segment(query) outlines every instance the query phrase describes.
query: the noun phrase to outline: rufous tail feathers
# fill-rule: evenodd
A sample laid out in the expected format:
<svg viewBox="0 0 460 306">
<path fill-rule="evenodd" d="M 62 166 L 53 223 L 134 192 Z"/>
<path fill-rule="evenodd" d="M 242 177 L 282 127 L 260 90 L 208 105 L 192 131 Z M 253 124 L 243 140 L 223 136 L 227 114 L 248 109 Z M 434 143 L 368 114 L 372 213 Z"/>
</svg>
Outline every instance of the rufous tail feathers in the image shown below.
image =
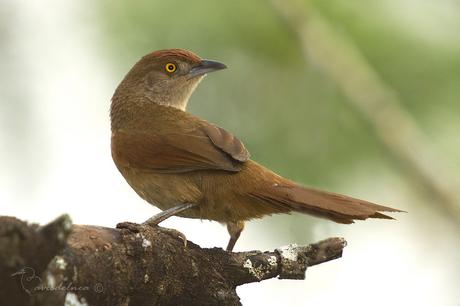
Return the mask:
<svg viewBox="0 0 460 306">
<path fill-rule="evenodd" d="M 362 200 L 338 194 L 313 189 L 296 185 L 282 186 L 278 185 L 274 185 L 267 188 L 256 190 L 250 194 L 268 204 L 276 206 L 280 210 L 295 211 L 331 220 L 340 223 L 347 224 L 354 223 L 354 220 L 364 220 L 368 218 L 394 219 L 380 212 L 402 212 L 399 210 L 384 206 L 379 205 Z"/>
</svg>

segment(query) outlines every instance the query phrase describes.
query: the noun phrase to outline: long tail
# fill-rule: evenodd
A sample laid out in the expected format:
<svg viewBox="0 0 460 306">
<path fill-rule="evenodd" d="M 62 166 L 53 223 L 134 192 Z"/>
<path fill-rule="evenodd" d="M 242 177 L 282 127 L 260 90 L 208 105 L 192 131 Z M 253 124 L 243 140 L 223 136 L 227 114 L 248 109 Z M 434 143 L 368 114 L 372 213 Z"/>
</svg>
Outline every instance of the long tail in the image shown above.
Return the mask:
<svg viewBox="0 0 460 306">
<path fill-rule="evenodd" d="M 340 223 L 347 224 L 354 223 L 354 220 L 364 220 L 368 218 L 394 219 L 380 212 L 401 212 L 401 210 L 379 205 L 373 203 L 343 195 L 322 191 L 296 185 L 282 186 L 278 185 L 274 185 L 267 188 L 257 190 L 251 193 L 252 196 L 270 205 L 274 206 L 281 211 L 294 211 L 312 215 L 318 217 L 325 218 Z"/>
</svg>

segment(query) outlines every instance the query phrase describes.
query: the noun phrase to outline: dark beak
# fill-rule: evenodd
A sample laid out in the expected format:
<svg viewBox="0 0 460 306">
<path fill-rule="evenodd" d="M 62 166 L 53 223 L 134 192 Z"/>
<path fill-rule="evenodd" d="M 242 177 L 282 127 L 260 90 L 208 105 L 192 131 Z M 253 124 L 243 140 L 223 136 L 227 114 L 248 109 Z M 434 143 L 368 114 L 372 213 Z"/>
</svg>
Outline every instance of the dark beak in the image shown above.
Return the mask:
<svg viewBox="0 0 460 306">
<path fill-rule="evenodd" d="M 199 65 L 194 67 L 190 70 L 189 74 L 190 78 L 203 75 L 214 71 L 221 70 L 226 68 L 228 67 L 224 64 L 220 62 L 209 60 L 205 60 L 204 58 Z"/>
</svg>

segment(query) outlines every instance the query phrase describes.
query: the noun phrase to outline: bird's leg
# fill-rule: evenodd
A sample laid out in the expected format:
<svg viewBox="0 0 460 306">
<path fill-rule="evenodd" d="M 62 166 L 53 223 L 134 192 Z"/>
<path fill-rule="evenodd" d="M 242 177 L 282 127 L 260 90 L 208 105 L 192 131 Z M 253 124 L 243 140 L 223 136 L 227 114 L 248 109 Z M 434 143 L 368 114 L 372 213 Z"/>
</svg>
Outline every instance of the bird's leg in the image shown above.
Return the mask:
<svg viewBox="0 0 460 306">
<path fill-rule="evenodd" d="M 155 226 L 157 225 L 163 221 L 183 211 L 191 208 L 197 205 L 198 204 L 190 203 L 184 203 L 186 204 L 181 204 L 168 209 L 161 212 L 148 219 L 148 220 L 142 223 L 145 225 Z"/>
<path fill-rule="evenodd" d="M 191 208 L 197 205 L 193 203 L 184 203 L 186 204 L 181 204 L 168 209 L 161 212 L 155 215 L 144 222 L 143 221 L 143 225 L 148 225 L 153 227 L 156 226 L 163 221 L 183 211 Z M 187 244 L 187 240 L 186 236 L 182 233 L 174 229 L 165 228 L 161 229 L 174 237 L 179 237 L 183 242 L 185 248 Z"/>
<path fill-rule="evenodd" d="M 168 209 L 161 212 L 155 215 L 141 224 L 146 225 L 154 227 L 163 221 L 183 211 L 191 208 L 197 205 L 193 203 L 184 203 L 186 204 L 181 204 Z M 184 247 L 188 244 L 185 235 L 174 229 L 162 228 L 161 230 L 173 236 L 178 237 L 184 242 Z M 118 223 L 116 227 L 120 229 L 124 228 L 129 230 L 133 232 L 140 232 L 136 227 L 138 225 L 130 222 L 125 222 L 121 223 Z"/>
<path fill-rule="evenodd" d="M 238 221 L 236 222 L 228 222 L 227 224 L 227 228 L 228 232 L 230 235 L 230 239 L 226 248 L 226 252 L 227 251 L 231 252 L 233 249 L 240 235 L 244 228 L 244 221 Z"/>
</svg>

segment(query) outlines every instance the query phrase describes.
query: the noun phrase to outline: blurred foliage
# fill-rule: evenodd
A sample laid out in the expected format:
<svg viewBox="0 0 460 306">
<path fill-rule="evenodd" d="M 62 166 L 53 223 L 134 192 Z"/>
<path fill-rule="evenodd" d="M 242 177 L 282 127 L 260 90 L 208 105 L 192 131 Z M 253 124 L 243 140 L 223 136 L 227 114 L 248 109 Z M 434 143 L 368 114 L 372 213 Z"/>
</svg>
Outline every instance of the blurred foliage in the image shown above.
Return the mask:
<svg viewBox="0 0 460 306">
<path fill-rule="evenodd" d="M 406 24 L 396 23 L 391 11 L 384 11 L 377 1 L 359 1 L 347 2 L 345 6 L 343 1 L 314 1 L 317 5 L 328 18 L 333 23 L 357 45 L 385 81 L 392 86 L 402 96 L 407 108 L 419 118 L 424 123 L 429 123 L 429 117 L 439 110 L 444 108 L 450 110 L 459 108 L 460 86 L 460 36 L 445 43 L 434 42 L 428 38 L 434 35 L 442 36 L 442 33 L 426 33 L 426 38 L 422 39 Z M 413 14 L 423 14 L 432 13 L 436 17 L 436 12 L 419 11 L 418 7 L 412 7 Z M 439 32 L 455 33 L 455 28 L 439 28 Z M 457 21 L 456 28 L 460 25 Z M 401 6 L 399 10 L 405 10 Z"/>
</svg>

